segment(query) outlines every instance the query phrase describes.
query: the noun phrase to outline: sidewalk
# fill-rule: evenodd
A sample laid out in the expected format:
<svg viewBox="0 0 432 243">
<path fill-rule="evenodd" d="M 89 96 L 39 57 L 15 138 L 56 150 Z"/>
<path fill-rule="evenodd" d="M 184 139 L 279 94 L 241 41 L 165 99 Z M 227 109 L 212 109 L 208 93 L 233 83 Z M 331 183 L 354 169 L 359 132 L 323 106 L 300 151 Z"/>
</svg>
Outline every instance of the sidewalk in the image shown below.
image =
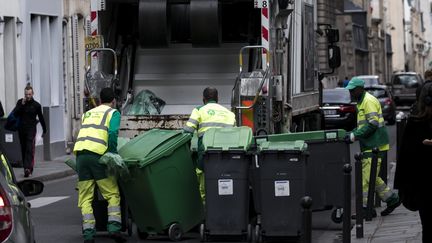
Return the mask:
<svg viewBox="0 0 432 243">
<path fill-rule="evenodd" d="M 24 168 L 13 168 L 17 181 L 20 181 L 26 179 L 32 179 L 42 181 L 46 181 L 58 179 L 66 177 L 75 174 L 75 173 L 69 166 L 64 163 L 68 158 L 73 158 L 73 155 L 67 155 L 60 157 L 56 158 L 51 161 L 36 161 L 33 173 L 31 177 L 24 178 Z"/>
<path fill-rule="evenodd" d="M 368 222 L 364 221 L 364 237 L 360 239 L 356 239 L 356 231 L 355 224 L 351 231 L 351 243 L 404 243 L 422 243 L 422 228 L 420 218 L 417 212 L 410 211 L 402 205 L 396 209 L 389 215 L 384 217 L 380 216 L 380 212 L 385 209 L 385 203 L 383 203 L 383 207 L 376 208 L 378 215 L 377 217 Z M 395 169 L 395 163 L 392 163 L 389 172 L 389 187 L 393 189 L 393 184 Z"/>
</svg>

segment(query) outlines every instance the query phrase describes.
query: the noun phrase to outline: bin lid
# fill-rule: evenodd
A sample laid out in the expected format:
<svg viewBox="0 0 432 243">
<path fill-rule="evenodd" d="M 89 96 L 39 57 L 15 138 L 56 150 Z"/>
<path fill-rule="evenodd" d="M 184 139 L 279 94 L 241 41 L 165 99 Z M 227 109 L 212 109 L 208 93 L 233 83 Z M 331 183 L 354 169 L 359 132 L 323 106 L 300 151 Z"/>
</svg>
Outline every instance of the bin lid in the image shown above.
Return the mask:
<svg viewBox="0 0 432 243">
<path fill-rule="evenodd" d="M 203 138 L 203 143 L 205 150 L 220 150 L 224 151 L 233 150 L 242 150 L 247 151 L 251 144 L 253 136 L 251 127 L 241 126 L 243 127 L 218 128 L 213 128 L 206 131 Z"/>
<path fill-rule="evenodd" d="M 304 140 L 298 140 L 296 141 L 279 141 L 275 142 L 269 141 L 263 142 L 258 146 L 258 150 L 261 151 L 296 151 L 303 152 L 307 150 L 307 145 Z"/>
<path fill-rule="evenodd" d="M 132 139 L 122 147 L 119 151 L 119 153 L 127 164 L 134 164 L 138 163 L 140 167 L 145 166 L 163 157 L 171 155 L 177 148 L 191 140 L 192 135 L 188 133 L 184 133 L 180 130 L 169 130 L 153 129 L 138 136 Z"/>
<path fill-rule="evenodd" d="M 320 141 L 343 141 L 344 138 L 346 134 L 346 131 L 342 129 L 337 129 L 339 130 L 322 130 L 318 131 L 300 132 L 293 133 L 277 134 L 269 135 L 268 137 L 268 141 L 275 141 L 273 142 L 282 141 L 290 141 L 303 140 L 307 142 Z"/>
</svg>

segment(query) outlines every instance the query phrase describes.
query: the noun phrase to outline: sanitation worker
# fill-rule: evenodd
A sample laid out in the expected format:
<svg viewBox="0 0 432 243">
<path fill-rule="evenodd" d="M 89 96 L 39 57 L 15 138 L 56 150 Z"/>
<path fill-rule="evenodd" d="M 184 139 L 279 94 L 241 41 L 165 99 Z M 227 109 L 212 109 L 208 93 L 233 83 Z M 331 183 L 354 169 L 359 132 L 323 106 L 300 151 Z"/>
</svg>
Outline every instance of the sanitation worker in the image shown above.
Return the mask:
<svg viewBox="0 0 432 243">
<path fill-rule="evenodd" d="M 358 140 L 360 143 L 360 149 L 363 154 L 362 163 L 362 181 L 363 201 L 364 207 L 366 206 L 371 168 L 372 150 L 375 146 L 379 149 L 377 171 L 377 175 L 379 174 L 379 170 L 382 159 L 389 149 L 389 140 L 387 131 L 382 113 L 380 102 L 372 95 L 365 91 L 364 86 L 364 80 L 357 78 L 351 79 L 346 88 L 349 90 L 352 100 L 357 102 L 357 127 L 352 132 L 348 134 L 346 139 L 352 142 Z M 379 176 L 377 176 L 375 189 L 382 201 L 386 202 L 386 207 L 381 213 L 382 217 L 388 215 L 401 204 L 398 194 L 392 191 Z"/>
<path fill-rule="evenodd" d="M 108 152 L 117 153 L 117 147 L 118 131 L 120 123 L 120 112 L 114 109 L 116 102 L 113 90 L 109 88 L 103 88 L 100 93 L 100 105 L 88 111 L 83 115 L 81 128 L 78 135 L 74 148 L 74 152 L 77 157 L 77 170 L 79 178 L 78 187 L 79 195 L 78 206 L 81 210 L 83 221 L 83 234 L 85 243 L 89 243 L 94 242 L 94 237 L 96 232 L 95 225 L 95 218 L 93 214 L 92 203 L 96 183 L 104 198 L 108 203 L 108 222 L 107 229 L 111 237 L 117 242 L 126 242 L 121 233 L 121 220 L 120 197 L 118 185 L 115 177 L 106 175 L 106 165 L 99 163 L 100 157 Z"/>
<path fill-rule="evenodd" d="M 196 172 L 199 182 L 199 187 L 202 200 L 205 201 L 205 187 L 204 183 L 203 162 L 204 147 L 202 141 L 205 131 L 211 128 L 233 127 L 235 124 L 235 117 L 234 113 L 218 103 L 218 92 L 216 88 L 210 87 L 206 87 L 203 92 L 203 101 L 204 105 L 198 107 L 193 110 L 188 121 L 183 129 L 186 132 L 194 133 L 196 129 L 198 133 L 198 155 Z"/>
</svg>

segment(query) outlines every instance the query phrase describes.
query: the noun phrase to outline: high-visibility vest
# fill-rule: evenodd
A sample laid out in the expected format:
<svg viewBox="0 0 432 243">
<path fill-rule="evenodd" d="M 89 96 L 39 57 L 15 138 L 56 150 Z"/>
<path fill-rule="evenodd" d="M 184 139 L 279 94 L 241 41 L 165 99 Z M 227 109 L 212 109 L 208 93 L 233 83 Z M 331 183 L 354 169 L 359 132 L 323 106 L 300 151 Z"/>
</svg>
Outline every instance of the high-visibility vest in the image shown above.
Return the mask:
<svg viewBox="0 0 432 243">
<path fill-rule="evenodd" d="M 78 151 L 86 150 L 102 155 L 105 153 L 108 147 L 108 131 L 110 122 L 112 115 L 116 110 L 106 105 L 101 105 L 97 107 L 90 110 L 85 113 L 82 119 L 82 126 L 79 132 L 74 148 L 74 154 Z"/>
<path fill-rule="evenodd" d="M 235 124 L 235 114 L 223 106 L 218 104 L 214 102 L 210 102 L 205 105 L 194 109 L 191 114 L 191 115 L 184 128 L 185 131 L 191 132 L 198 131 L 198 135 L 199 137 L 203 136 L 205 131 L 211 128 L 229 127 L 233 127 Z"/>
<path fill-rule="evenodd" d="M 366 91 L 363 98 L 357 105 L 357 129 L 361 129 L 364 125 L 365 126 L 369 123 L 378 127 L 375 132 L 366 138 L 362 139 L 362 138 L 359 139 L 362 152 L 371 152 L 371 148 L 378 147 L 380 151 L 384 151 L 389 150 L 389 143 L 388 134 L 385 126 L 385 122 L 383 116 L 380 102 L 372 95 L 367 92 Z"/>
</svg>

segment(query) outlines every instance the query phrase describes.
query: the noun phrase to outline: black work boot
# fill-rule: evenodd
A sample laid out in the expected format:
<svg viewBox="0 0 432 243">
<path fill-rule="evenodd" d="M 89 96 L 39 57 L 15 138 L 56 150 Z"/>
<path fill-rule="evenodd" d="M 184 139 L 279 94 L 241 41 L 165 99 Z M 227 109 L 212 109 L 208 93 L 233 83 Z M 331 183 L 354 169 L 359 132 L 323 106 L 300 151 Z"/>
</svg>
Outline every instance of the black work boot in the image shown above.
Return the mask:
<svg viewBox="0 0 432 243">
<path fill-rule="evenodd" d="M 393 194 L 391 198 L 386 202 L 387 205 L 385 209 L 381 212 L 381 216 L 386 216 L 392 213 L 395 209 L 401 205 L 401 202 L 398 195 L 397 194 Z"/>
<path fill-rule="evenodd" d="M 109 234 L 112 239 L 115 239 L 113 240 L 117 243 L 123 243 L 127 241 L 122 235 L 121 232 L 114 232 Z"/>
</svg>

